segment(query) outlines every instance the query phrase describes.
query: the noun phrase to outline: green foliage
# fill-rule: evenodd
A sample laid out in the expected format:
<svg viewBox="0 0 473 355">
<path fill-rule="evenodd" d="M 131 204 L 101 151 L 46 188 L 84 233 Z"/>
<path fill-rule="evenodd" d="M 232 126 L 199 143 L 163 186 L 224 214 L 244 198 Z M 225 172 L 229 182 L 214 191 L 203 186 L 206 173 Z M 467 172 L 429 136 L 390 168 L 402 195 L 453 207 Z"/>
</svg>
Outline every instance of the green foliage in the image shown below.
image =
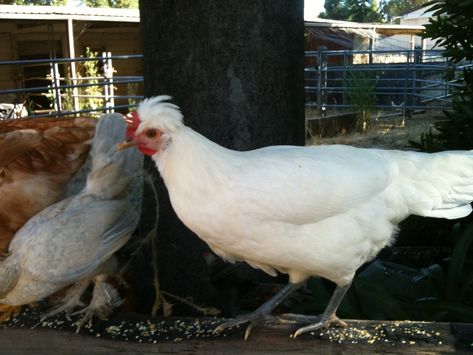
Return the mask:
<svg viewBox="0 0 473 355">
<path fill-rule="evenodd" d="M 446 56 L 457 62 L 464 60 L 473 60 L 473 0 L 446 0 L 443 2 L 435 2 L 431 9 L 434 13 L 425 27 L 423 37 L 435 39 L 437 45 L 446 47 Z"/>
<path fill-rule="evenodd" d="M 350 14 L 350 10 L 345 1 L 341 0 L 326 0 L 324 5 L 325 11 L 318 15 L 322 18 L 337 20 L 348 20 Z"/>
<path fill-rule="evenodd" d="M 347 93 L 349 102 L 357 114 L 357 131 L 365 131 L 371 124 L 371 115 L 374 109 L 374 107 L 377 101 L 375 92 L 377 81 L 375 74 L 357 71 L 348 71 L 348 88 Z"/>
<path fill-rule="evenodd" d="M 436 17 L 430 18 L 422 37 L 435 39 L 437 44 L 446 48 L 446 55 L 454 64 L 464 60 L 469 61 L 473 60 L 473 0 L 445 0 L 445 2 L 436 3 L 432 8 Z M 444 112 L 443 117 L 439 117 L 435 125 L 438 132 L 430 132 L 422 136 L 420 143 L 411 143 L 417 148 L 427 151 L 438 151 L 448 149 L 473 149 L 473 70 L 467 68 L 459 79 L 463 86 L 454 93 L 452 110 Z"/>
<path fill-rule="evenodd" d="M 89 96 L 81 105 L 83 109 L 95 109 L 104 106 L 104 99 L 96 97 L 97 96 L 103 95 L 103 86 L 89 86 L 82 89 L 85 95 Z M 98 84 L 99 82 L 98 76 L 100 76 L 98 64 L 98 61 L 87 61 L 83 63 L 85 79 L 89 84 Z M 86 49 L 86 57 L 91 58 L 96 58 L 99 53 L 91 51 L 88 46 Z"/>
<path fill-rule="evenodd" d="M 374 23 L 387 21 L 391 22 L 393 18 L 401 15 L 424 4 L 426 4 L 428 0 L 381 0 L 378 7 L 378 1 L 368 0 L 325 0 L 325 12 L 321 13 L 319 17 L 336 20 L 343 20 L 361 22 L 369 22 Z"/>
<path fill-rule="evenodd" d="M 138 92 L 138 83 L 128 83 L 127 86 L 127 95 L 130 96 L 136 96 Z M 131 106 L 136 106 L 139 102 L 139 100 L 135 98 L 129 98 L 128 101 L 128 105 Z"/>
<path fill-rule="evenodd" d="M 434 222 L 425 218 L 424 234 L 429 237 L 441 229 L 451 231 L 445 237 L 445 246 L 455 242 L 449 262 L 447 271 L 437 288 L 438 295 L 434 297 L 428 297 L 415 301 L 422 311 L 430 317 L 425 319 L 473 322 L 473 227 L 472 216 L 459 220 L 455 225 L 451 226 L 452 221 L 440 220 Z M 444 112 L 443 116 L 437 118 L 435 125 L 436 131 L 422 135 L 420 143 L 411 143 L 418 149 L 429 152 L 460 149 L 464 150 L 473 149 L 473 70 L 467 68 L 458 80 L 464 85 L 453 93 L 453 102 L 452 109 Z M 432 38 L 436 40 L 437 44 L 446 47 L 446 54 L 451 60 L 453 64 L 466 60 L 473 60 L 473 37 L 471 33 L 473 22 L 473 0 L 447 0 L 436 3 L 432 8 L 435 12 L 435 17 L 431 18 L 423 35 L 426 38 Z M 445 79 L 452 80 L 452 71 L 448 71 Z"/>
<path fill-rule="evenodd" d="M 406 13 L 426 3 L 429 0 L 380 0 L 380 6 L 381 12 L 384 17 L 388 22 L 392 21 L 394 17 L 397 17 Z"/>
<path fill-rule="evenodd" d="M 456 149 L 466 150 L 473 149 L 473 110 L 472 101 L 459 97 L 454 100 L 452 111 L 444 111 L 443 116 L 438 116 L 434 125 L 436 132 L 430 131 L 421 135 L 420 142 L 415 142 L 411 141 L 410 144 L 417 149 L 428 152 L 434 152 L 446 150 L 458 150 Z"/>
<path fill-rule="evenodd" d="M 343 20 L 359 22 L 369 22 L 374 23 L 383 21 L 379 9 L 376 0 L 325 0 L 325 12 L 321 13 L 319 17 L 336 20 Z"/>
<path fill-rule="evenodd" d="M 96 109 L 104 106 L 104 99 L 100 96 L 104 95 L 104 86 L 88 86 L 86 87 L 77 87 L 77 94 L 79 95 L 78 102 L 78 110 Z M 76 67 L 77 75 L 76 84 L 89 84 L 93 85 L 99 83 L 99 78 L 101 75 L 98 60 L 92 60 L 90 61 L 78 62 Z M 71 87 L 63 92 L 61 97 L 62 111 L 74 111 L 74 92 Z M 89 47 L 86 48 L 86 58 L 93 58 L 97 57 L 98 53 L 91 51 Z M 68 67 L 66 75 L 67 84 L 71 85 L 74 84 Z M 51 89 L 47 96 L 51 102 L 51 106 L 53 106 L 54 98 L 54 93 Z M 98 117 L 101 113 L 90 113 L 89 115 Z"/>
</svg>

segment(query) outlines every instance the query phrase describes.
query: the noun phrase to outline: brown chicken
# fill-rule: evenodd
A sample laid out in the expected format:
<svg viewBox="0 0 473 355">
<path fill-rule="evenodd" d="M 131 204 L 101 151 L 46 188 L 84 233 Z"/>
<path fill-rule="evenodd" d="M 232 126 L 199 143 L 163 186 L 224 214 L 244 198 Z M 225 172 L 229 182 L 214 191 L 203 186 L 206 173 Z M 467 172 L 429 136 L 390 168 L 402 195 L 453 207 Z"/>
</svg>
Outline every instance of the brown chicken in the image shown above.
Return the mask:
<svg viewBox="0 0 473 355">
<path fill-rule="evenodd" d="M 87 157 L 95 130 L 96 120 L 84 118 L 65 118 L 61 119 L 43 118 L 32 118 L 15 120 L 0 121 L 0 253 L 4 254 L 7 250 L 8 246 L 16 231 L 33 216 L 43 209 L 64 197 L 64 193 L 68 182 L 82 165 Z"/>
</svg>

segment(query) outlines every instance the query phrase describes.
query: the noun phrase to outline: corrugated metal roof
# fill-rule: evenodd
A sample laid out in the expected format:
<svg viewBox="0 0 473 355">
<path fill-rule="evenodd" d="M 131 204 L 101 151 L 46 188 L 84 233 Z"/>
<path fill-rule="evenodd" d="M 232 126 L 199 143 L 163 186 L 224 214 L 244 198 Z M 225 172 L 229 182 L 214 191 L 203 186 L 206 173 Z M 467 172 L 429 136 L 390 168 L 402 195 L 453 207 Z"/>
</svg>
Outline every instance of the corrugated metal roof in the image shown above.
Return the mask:
<svg viewBox="0 0 473 355">
<path fill-rule="evenodd" d="M 423 30 L 424 26 L 406 25 L 388 24 L 366 23 L 361 23 L 346 21 L 335 20 L 318 18 L 318 19 L 311 21 L 306 21 L 305 25 L 309 27 L 318 27 L 345 28 L 368 29 L 374 30 L 378 29 L 393 30 Z"/>
<path fill-rule="evenodd" d="M 0 19 L 36 20 L 64 20 L 71 19 L 79 21 L 95 21 L 132 22 L 140 22 L 139 9 L 98 8 L 63 6 L 31 6 L 9 5 L 0 5 Z"/>
</svg>

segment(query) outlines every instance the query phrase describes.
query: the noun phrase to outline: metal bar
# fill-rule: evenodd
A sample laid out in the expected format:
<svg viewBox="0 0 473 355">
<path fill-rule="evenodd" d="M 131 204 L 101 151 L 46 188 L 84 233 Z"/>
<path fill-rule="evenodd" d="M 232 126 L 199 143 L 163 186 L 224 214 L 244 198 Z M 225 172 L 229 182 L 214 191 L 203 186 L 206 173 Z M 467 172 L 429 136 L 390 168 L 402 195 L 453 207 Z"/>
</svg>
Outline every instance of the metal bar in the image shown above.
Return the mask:
<svg viewBox="0 0 473 355">
<path fill-rule="evenodd" d="M 429 106 L 420 105 L 416 106 L 412 106 L 408 109 L 414 110 L 423 109 L 421 110 L 433 109 L 437 110 L 442 109 L 447 109 L 451 108 L 451 105 L 441 105 Z M 342 108 L 347 109 L 353 107 L 350 105 L 342 105 L 330 104 L 326 104 L 325 107 L 328 108 L 338 108 L 336 109 Z M 374 105 L 376 106 L 372 106 L 376 109 L 388 109 L 390 110 L 395 109 L 399 110 L 399 107 L 394 107 L 391 105 Z"/>
<path fill-rule="evenodd" d="M 99 107 L 101 108 L 89 109 L 85 109 L 77 111 L 69 111 L 53 112 L 48 114 L 30 115 L 29 117 L 33 118 L 36 117 L 50 117 L 63 116 L 79 114 L 83 113 L 104 112 L 107 110 L 107 107 Z M 124 109 L 132 107 L 135 107 L 139 104 L 135 104 L 131 105 L 119 105 L 115 106 L 115 109 Z"/>
<path fill-rule="evenodd" d="M 115 100 L 134 99 L 142 99 L 145 97 L 141 95 L 136 95 L 132 96 L 128 95 L 115 95 L 113 96 Z M 95 95 L 81 94 L 76 95 L 80 98 L 99 98 L 103 99 L 104 96 L 102 95 Z"/>
<path fill-rule="evenodd" d="M 103 57 L 85 58 L 61 58 L 39 59 L 27 60 L 5 61 L 0 61 L 0 65 L 31 64 L 39 64 L 60 63 L 79 62 L 90 61 L 103 60 Z M 115 55 L 110 57 L 114 60 L 118 60 L 139 59 L 143 59 L 143 55 Z"/>
<path fill-rule="evenodd" d="M 320 47 L 318 52 L 317 59 L 317 83 L 318 87 L 317 92 L 317 110 L 319 117 L 321 116 L 322 112 L 322 92 L 323 70 L 323 54 L 324 48 Z"/>
<path fill-rule="evenodd" d="M 307 57 L 316 59 L 317 67 L 305 68 L 305 90 L 317 108 L 320 115 L 324 114 L 326 109 L 346 109 L 351 107 L 347 102 L 347 88 L 352 80 L 347 75 L 347 71 L 374 73 L 366 80 L 378 81 L 374 93 L 379 98 L 375 109 L 400 109 L 387 103 L 393 101 L 397 104 L 404 102 L 403 108 L 407 110 L 424 109 L 442 109 L 449 108 L 451 104 L 451 90 L 463 86 L 456 80 L 445 81 L 440 75 L 447 69 L 456 73 L 462 72 L 463 68 L 473 67 L 471 62 L 463 62 L 454 67 L 442 56 L 443 50 L 422 50 L 422 59 L 416 59 L 416 50 L 387 50 L 379 51 L 359 50 L 319 51 L 306 52 Z M 53 71 L 55 63 L 55 73 L 50 76 L 55 79 L 53 85 L 24 89 L 17 88 L 6 90 L 0 90 L 0 94 L 10 93 L 34 96 L 53 92 L 58 100 L 70 94 L 76 101 L 80 98 L 104 98 L 98 94 L 92 95 L 82 95 L 78 89 L 91 86 L 104 87 L 107 96 L 103 105 L 104 109 L 77 110 L 75 104 L 73 111 L 67 111 L 67 115 L 82 112 L 110 112 L 115 109 L 126 107 L 126 105 L 115 105 L 119 100 L 134 99 L 142 99 L 140 95 L 115 95 L 115 86 L 133 83 L 143 83 L 143 78 L 139 76 L 116 76 L 108 71 L 112 66 L 112 60 L 141 60 L 143 55 L 112 56 L 110 52 L 104 52 L 102 57 L 88 58 L 62 58 L 16 61 L 0 61 L 0 65 L 30 66 L 48 63 Z M 104 77 L 88 78 L 79 77 L 72 73 L 72 63 L 103 60 L 104 64 Z M 369 65 L 353 63 L 358 55 L 371 55 L 374 63 Z M 58 65 L 62 63 L 71 68 L 71 77 L 67 79 L 60 76 Z M 84 83 L 84 80 L 101 80 L 96 84 Z M 383 55 L 390 55 L 389 62 L 383 60 Z M 407 106 L 409 98 L 413 101 Z"/>
<path fill-rule="evenodd" d="M 106 56 L 107 56 L 107 52 L 103 52 L 102 55 L 102 63 L 103 67 L 104 77 L 102 78 L 105 85 L 103 85 L 104 93 L 103 97 L 105 104 L 107 114 L 108 113 L 110 113 L 109 109 L 109 85 L 108 80 L 109 70 L 107 61 Z"/>
<path fill-rule="evenodd" d="M 51 72 L 50 70 L 51 75 L 51 79 L 54 97 L 54 106 L 56 111 L 60 113 L 62 109 L 61 98 L 61 92 L 59 88 L 61 82 L 57 78 L 59 77 L 58 62 L 51 62 L 50 64 Z M 51 58 L 56 58 L 56 51 L 55 46 L 53 25 L 48 23 L 48 40 L 50 55 Z"/>
<path fill-rule="evenodd" d="M 0 90 L 0 94 L 14 93 L 46 91 L 50 90 L 52 88 L 49 86 L 44 86 L 40 87 L 30 88 L 14 89 Z M 100 83 L 90 84 L 65 85 L 58 86 L 58 89 L 62 90 L 64 89 L 76 87 L 104 86 L 108 84 L 106 83 L 102 83 L 98 82 Z M 120 84 L 139 83 L 143 82 L 143 79 L 139 80 L 129 80 L 115 81 L 114 84 Z"/>
<path fill-rule="evenodd" d="M 111 55 L 111 51 L 106 53 L 107 58 L 105 62 L 106 63 L 104 71 L 104 75 L 109 84 L 110 85 L 104 87 L 107 88 L 108 94 L 109 96 L 107 104 L 110 108 L 109 112 L 114 112 L 113 108 L 115 104 L 114 101 L 114 92 L 113 77 L 114 71 L 112 63 Z"/>
</svg>

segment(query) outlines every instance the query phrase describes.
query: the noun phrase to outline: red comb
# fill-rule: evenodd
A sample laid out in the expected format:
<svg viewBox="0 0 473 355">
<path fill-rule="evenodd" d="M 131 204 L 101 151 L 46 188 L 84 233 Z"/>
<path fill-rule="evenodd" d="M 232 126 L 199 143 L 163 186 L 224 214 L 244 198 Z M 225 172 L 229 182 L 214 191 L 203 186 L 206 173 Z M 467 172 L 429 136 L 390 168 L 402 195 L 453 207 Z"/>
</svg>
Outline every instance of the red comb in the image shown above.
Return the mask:
<svg viewBox="0 0 473 355">
<path fill-rule="evenodd" d="M 135 111 L 128 113 L 125 117 L 125 121 L 127 125 L 126 137 L 132 137 L 136 131 L 141 122 L 141 121 L 137 112 Z"/>
</svg>

